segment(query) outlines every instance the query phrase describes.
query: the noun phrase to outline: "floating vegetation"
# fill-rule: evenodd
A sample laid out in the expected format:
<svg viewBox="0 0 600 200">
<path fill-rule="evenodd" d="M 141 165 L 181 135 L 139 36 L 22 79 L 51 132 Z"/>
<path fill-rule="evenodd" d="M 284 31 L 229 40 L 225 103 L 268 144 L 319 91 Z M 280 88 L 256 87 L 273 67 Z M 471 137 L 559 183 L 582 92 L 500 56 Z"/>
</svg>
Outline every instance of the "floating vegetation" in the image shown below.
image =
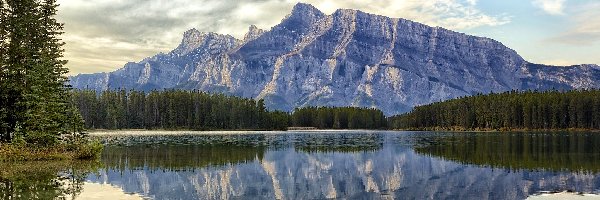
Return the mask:
<svg viewBox="0 0 600 200">
<path fill-rule="evenodd" d="M 143 145 L 147 146 L 166 145 L 186 145 L 209 146 L 221 145 L 242 146 L 251 146 L 255 147 L 262 146 L 277 146 L 279 143 L 284 142 L 287 135 L 283 134 L 261 133 L 243 133 L 239 134 L 234 132 L 206 133 L 208 132 L 179 132 L 167 134 L 162 134 L 159 132 L 156 134 L 147 134 L 151 132 L 146 132 L 143 134 L 126 134 L 122 133 L 114 134 L 94 134 L 92 135 L 107 145 L 120 146 L 128 146 Z"/>
<path fill-rule="evenodd" d="M 311 133 L 313 134 L 305 134 L 298 137 L 294 137 L 294 141 L 293 141 L 295 149 L 305 152 L 356 152 L 375 151 L 383 147 L 384 139 L 384 134 L 364 133 L 356 133 L 334 134 Z"/>
</svg>

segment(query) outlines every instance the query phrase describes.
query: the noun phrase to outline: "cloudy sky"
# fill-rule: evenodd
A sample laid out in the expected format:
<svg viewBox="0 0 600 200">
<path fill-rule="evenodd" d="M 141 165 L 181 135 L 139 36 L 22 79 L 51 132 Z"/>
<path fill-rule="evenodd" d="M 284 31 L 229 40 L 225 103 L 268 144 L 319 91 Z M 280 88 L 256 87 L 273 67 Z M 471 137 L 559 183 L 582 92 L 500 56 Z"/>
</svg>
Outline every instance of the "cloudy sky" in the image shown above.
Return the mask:
<svg viewBox="0 0 600 200">
<path fill-rule="evenodd" d="M 216 32 L 241 38 L 252 24 L 267 30 L 281 21 L 298 1 L 294 0 L 58 0 L 60 5 L 58 19 L 65 24 L 65 33 L 62 38 L 66 42 L 65 53 L 72 74 L 112 71 L 121 67 L 127 62 L 140 60 L 161 52 L 168 52 L 178 45 L 184 31 L 193 28 L 206 32 Z M 393 17 L 404 18 L 434 26 L 439 26 L 461 32 L 495 39 L 514 49 L 529 61 L 546 64 L 565 65 L 587 63 L 600 64 L 600 1 L 593 0 L 350 0 L 304 0 L 300 2 L 310 3 L 329 15 L 339 8 L 359 9 L 363 11 Z"/>
</svg>

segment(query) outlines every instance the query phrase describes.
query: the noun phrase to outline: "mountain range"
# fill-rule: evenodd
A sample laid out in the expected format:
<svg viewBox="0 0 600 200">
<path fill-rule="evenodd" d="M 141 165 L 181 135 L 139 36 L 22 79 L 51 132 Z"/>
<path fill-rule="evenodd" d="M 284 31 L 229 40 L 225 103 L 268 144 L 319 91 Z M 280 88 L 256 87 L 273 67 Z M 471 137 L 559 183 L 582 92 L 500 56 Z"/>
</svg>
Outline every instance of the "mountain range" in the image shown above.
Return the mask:
<svg viewBox="0 0 600 200">
<path fill-rule="evenodd" d="M 518 90 L 542 90 L 557 89 L 562 90 L 600 88 L 600 65 L 550 66 L 527 62 L 515 51 L 492 39 L 474 36 L 398 18 L 391 18 L 349 9 L 340 9 L 328 16 L 311 5 L 300 3 L 280 23 L 269 30 L 263 30 L 251 25 L 243 39 L 215 33 L 206 33 L 193 29 L 184 32 L 181 44 L 169 53 L 161 53 L 138 62 L 127 63 L 123 68 L 109 73 L 81 74 L 70 78 L 72 87 L 82 89 L 104 90 L 111 89 L 133 89 L 147 91 L 157 89 L 175 89 L 198 90 L 264 100 L 268 108 L 288 111 L 305 106 L 350 106 L 380 108 L 387 116 L 409 111 L 415 106 L 474 94 Z"/>
</svg>

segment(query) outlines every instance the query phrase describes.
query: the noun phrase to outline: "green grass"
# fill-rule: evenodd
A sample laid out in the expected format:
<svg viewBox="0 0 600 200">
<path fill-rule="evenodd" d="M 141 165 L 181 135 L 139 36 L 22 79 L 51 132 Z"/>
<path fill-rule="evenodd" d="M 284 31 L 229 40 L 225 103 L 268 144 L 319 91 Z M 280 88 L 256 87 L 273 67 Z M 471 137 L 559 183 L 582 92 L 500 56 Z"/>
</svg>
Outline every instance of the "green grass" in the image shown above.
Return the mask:
<svg viewBox="0 0 600 200">
<path fill-rule="evenodd" d="M 65 144 L 62 143 L 46 147 L 42 147 L 30 144 L 22 144 L 0 143 L 0 161 L 38 161 L 61 160 L 86 160 L 99 158 L 103 148 L 103 145 L 97 141 L 81 141 Z"/>
</svg>

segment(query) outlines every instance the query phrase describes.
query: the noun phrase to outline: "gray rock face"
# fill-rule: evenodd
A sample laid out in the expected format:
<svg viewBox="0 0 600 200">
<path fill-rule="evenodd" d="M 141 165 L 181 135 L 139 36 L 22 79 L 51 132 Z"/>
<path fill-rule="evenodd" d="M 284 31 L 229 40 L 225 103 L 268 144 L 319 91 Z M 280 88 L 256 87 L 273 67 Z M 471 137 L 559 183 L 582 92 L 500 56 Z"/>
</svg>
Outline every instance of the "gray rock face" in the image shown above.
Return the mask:
<svg viewBox="0 0 600 200">
<path fill-rule="evenodd" d="M 186 32 L 180 46 L 168 54 L 160 54 L 135 63 L 129 63 L 119 70 L 110 73 L 84 74 L 71 77 L 71 84 L 76 88 L 88 88 L 98 90 L 122 88 L 147 90 L 168 88 L 195 89 L 211 92 L 220 92 L 243 97 L 264 99 L 269 108 L 286 110 L 306 106 L 345 106 L 376 107 L 391 115 L 408 111 L 415 106 L 473 94 L 517 90 L 577 89 L 600 88 L 600 67 L 596 65 L 582 65 L 565 67 L 540 65 L 527 62 L 513 50 L 492 39 L 472 36 L 437 27 L 433 27 L 403 19 L 390 18 L 347 9 L 338 10 L 329 16 L 310 5 L 300 3 L 295 6 L 292 12 L 279 24 L 264 32 L 252 25 L 242 41 L 227 35 L 200 32 L 194 29 Z"/>
</svg>

